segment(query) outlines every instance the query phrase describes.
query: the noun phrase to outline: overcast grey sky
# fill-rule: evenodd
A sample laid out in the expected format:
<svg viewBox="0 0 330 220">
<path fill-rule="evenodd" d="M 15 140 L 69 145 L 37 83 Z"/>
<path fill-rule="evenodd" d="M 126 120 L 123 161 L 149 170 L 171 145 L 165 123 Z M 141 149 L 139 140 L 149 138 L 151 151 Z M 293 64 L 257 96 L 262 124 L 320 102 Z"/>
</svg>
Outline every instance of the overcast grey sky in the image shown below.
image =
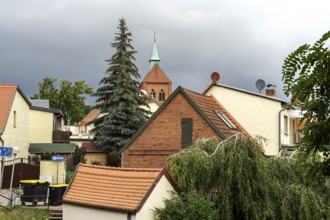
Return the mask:
<svg viewBox="0 0 330 220">
<path fill-rule="evenodd" d="M 148 71 L 153 39 L 153 32 L 156 31 L 158 51 L 161 59 L 160 66 L 172 81 L 174 90 L 179 85 L 201 93 L 210 83 L 210 74 L 216 70 L 221 76 L 220 83 L 256 92 L 255 83 L 259 78 L 277 86 L 277 93 L 280 98 L 285 98 L 282 91 L 281 68 L 285 57 L 304 43 L 313 43 L 330 29 L 330 1 L 326 0 L 236 0 L 230 1 L 216 0 L 112 0 L 0 0 L 0 83 L 18 83 L 25 93 L 30 96 L 37 92 L 37 84 L 46 76 L 73 81 L 84 80 L 95 89 L 102 78 L 107 67 L 106 59 L 110 58 L 114 51 L 111 47 L 120 18 L 125 18 L 130 31 L 133 35 L 133 45 L 138 52 L 135 57 L 142 79 Z"/>
</svg>

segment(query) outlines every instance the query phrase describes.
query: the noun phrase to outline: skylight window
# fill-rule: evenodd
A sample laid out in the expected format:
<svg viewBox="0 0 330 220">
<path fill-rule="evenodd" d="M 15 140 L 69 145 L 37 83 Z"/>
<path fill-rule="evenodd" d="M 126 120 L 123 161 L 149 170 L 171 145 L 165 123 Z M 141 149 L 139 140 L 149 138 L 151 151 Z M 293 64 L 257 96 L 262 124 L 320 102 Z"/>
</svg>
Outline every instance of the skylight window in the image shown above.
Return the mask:
<svg viewBox="0 0 330 220">
<path fill-rule="evenodd" d="M 224 113 L 219 111 L 215 110 L 215 112 L 220 119 L 232 130 L 237 130 L 237 127 L 228 119 Z"/>
</svg>

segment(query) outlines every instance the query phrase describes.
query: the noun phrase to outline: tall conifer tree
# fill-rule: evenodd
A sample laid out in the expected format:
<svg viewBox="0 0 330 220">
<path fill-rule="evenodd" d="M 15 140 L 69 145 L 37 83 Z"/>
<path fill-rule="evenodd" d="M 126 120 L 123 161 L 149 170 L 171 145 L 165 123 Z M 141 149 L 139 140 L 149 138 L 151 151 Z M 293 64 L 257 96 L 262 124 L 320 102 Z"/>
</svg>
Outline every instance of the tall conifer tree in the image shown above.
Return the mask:
<svg viewBox="0 0 330 220">
<path fill-rule="evenodd" d="M 132 35 L 129 31 L 124 18 L 119 20 L 118 32 L 115 37 L 114 41 L 111 45 L 116 51 L 110 59 L 105 61 L 109 64 L 109 68 L 105 71 L 107 76 L 100 81 L 100 86 L 94 95 L 98 97 L 97 101 L 98 105 L 96 107 L 100 108 L 101 112 L 104 116 L 99 118 L 94 121 L 95 143 L 103 149 L 112 150 L 117 150 L 125 145 L 132 136 L 145 121 L 146 121 L 148 112 L 140 106 L 147 106 L 147 97 L 139 89 L 139 82 L 136 80 L 141 77 L 138 72 L 138 69 L 134 63 L 135 59 L 134 55 L 136 52 L 131 44 L 132 39 L 131 38 Z"/>
</svg>

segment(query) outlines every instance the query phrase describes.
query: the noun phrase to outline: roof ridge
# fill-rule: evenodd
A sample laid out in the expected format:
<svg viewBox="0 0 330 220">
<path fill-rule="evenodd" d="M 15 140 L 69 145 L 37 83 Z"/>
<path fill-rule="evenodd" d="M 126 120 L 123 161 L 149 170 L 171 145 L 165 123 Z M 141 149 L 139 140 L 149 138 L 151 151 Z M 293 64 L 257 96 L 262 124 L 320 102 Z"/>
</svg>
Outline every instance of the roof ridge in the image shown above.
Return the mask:
<svg viewBox="0 0 330 220">
<path fill-rule="evenodd" d="M 129 168 L 119 167 L 103 166 L 97 165 L 85 164 L 81 163 L 80 166 L 85 167 L 100 169 L 112 170 L 125 171 L 131 171 L 148 172 L 159 172 L 163 169 L 161 168 Z"/>
</svg>

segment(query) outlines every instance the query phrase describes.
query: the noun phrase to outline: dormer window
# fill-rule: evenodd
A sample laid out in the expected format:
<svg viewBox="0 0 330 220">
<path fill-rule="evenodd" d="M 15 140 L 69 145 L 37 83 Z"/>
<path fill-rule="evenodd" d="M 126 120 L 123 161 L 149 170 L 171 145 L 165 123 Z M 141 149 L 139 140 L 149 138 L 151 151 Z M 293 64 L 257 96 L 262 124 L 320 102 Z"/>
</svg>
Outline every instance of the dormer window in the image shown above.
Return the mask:
<svg viewBox="0 0 330 220">
<path fill-rule="evenodd" d="M 163 90 L 161 90 L 159 94 L 159 101 L 165 101 L 165 94 Z"/>
<path fill-rule="evenodd" d="M 154 89 L 151 89 L 150 96 L 150 98 L 154 99 L 155 97 L 155 93 Z"/>
<path fill-rule="evenodd" d="M 230 121 L 224 113 L 219 111 L 215 110 L 215 112 L 220 119 L 232 130 L 237 130 L 236 126 Z"/>
</svg>

